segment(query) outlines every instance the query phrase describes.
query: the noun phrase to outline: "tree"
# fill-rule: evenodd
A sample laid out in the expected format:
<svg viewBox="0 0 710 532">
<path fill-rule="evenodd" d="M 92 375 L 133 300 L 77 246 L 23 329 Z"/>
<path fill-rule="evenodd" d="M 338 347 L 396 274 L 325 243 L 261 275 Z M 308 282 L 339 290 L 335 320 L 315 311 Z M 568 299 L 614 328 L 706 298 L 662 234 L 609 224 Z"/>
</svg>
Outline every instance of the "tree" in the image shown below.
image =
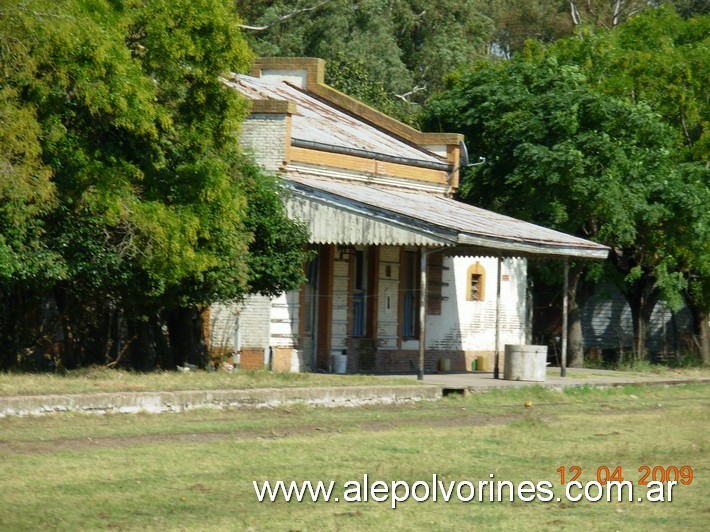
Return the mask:
<svg viewBox="0 0 710 532">
<path fill-rule="evenodd" d="M 617 253 L 612 254 L 619 269 L 630 282 L 622 284 L 637 322 L 653 309 L 641 310 L 640 301 L 654 302 L 659 296 L 659 289 L 663 287 L 664 297 L 680 304 L 679 291 L 685 291 L 685 299 L 693 312 L 696 332 L 704 359 L 710 363 L 710 331 L 707 324 L 710 313 L 710 292 L 707 265 L 710 261 L 708 228 L 710 224 L 708 208 L 710 155 L 710 117 L 708 80 L 710 76 L 710 15 L 698 16 L 684 20 L 667 5 L 659 9 L 647 10 L 612 31 L 584 34 L 580 38 L 559 41 L 550 50 L 563 64 L 580 65 L 595 91 L 634 103 L 638 102 L 648 106 L 662 118 L 673 130 L 670 156 L 674 162 L 674 170 L 665 179 L 670 184 L 662 191 L 663 197 L 658 201 L 671 209 L 673 220 L 657 239 L 657 245 L 666 250 L 672 244 L 676 248 L 664 254 L 648 254 L 641 262 L 628 260 L 628 252 L 617 259 Z M 674 263 L 659 268 L 651 267 L 647 262 L 659 260 L 662 256 L 674 257 Z M 675 273 L 668 279 L 647 276 L 652 271 Z"/>
<path fill-rule="evenodd" d="M 489 37 L 493 30 L 492 22 L 479 10 L 478 0 L 396 0 L 385 2 L 381 0 L 367 0 L 356 2 L 345 0 L 314 1 L 310 3 L 290 0 L 251 2 L 239 0 L 236 7 L 251 26 L 268 27 L 263 31 L 248 32 L 247 36 L 256 53 L 263 56 L 315 56 L 357 69 L 365 68 L 365 76 L 360 78 L 372 84 L 381 83 L 387 97 L 384 101 L 388 106 L 402 99 L 417 104 L 424 102 L 441 85 L 445 73 L 487 53 Z M 336 74 L 332 78 L 335 88 L 346 91 L 352 88 L 352 81 L 342 86 L 337 83 L 345 78 Z M 303 12 L 305 5 L 316 9 Z M 419 111 L 414 107 L 410 107 L 409 114 Z M 284 20 L 285 15 L 298 12 L 293 16 Z"/>
<path fill-rule="evenodd" d="M 568 36 L 574 33 L 574 25 L 570 15 L 568 3 L 557 0 L 495 0 L 483 3 L 482 11 L 495 25 L 496 30 L 491 39 L 490 46 L 492 54 L 507 57 L 523 49 L 525 42 L 530 39 L 545 42 L 552 42 L 560 38 Z"/>
<path fill-rule="evenodd" d="M 646 11 L 614 30 L 583 34 L 580 38 L 563 40 L 556 43 L 549 53 L 555 55 L 561 63 L 579 65 L 596 91 L 632 102 L 645 102 L 678 132 L 675 157 L 682 162 L 696 161 L 705 164 L 710 158 L 710 134 L 707 129 L 710 118 L 710 110 L 707 105 L 710 64 L 707 59 L 710 52 L 710 15 L 684 20 L 669 7 Z"/>
<path fill-rule="evenodd" d="M 13 0 L 0 10 L 0 33 L 3 37 L 3 114 L 21 118 L 17 126 L 3 121 L 0 135 L 13 141 L 1 152 L 12 164 L 9 186 L 3 181 L 2 213 L 28 217 L 26 236 L 3 222 L 0 243 L 9 242 L 14 252 L 38 249 L 54 259 L 33 292 L 54 296 L 62 323 L 63 362 L 67 367 L 106 360 L 120 315 L 136 345 L 150 346 L 162 341 L 162 314 L 174 308 L 196 309 L 216 299 L 237 299 L 249 292 L 250 256 L 254 222 L 249 220 L 250 194 L 258 192 L 257 203 L 265 203 L 278 192 L 272 185 L 253 185 L 266 178 L 254 172 L 236 145 L 235 133 L 246 113 L 246 104 L 237 93 L 226 88 L 220 77 L 226 72 L 247 70 L 252 55 L 238 29 L 239 21 L 227 0 L 122 0 Z M 5 294 L 28 289 L 20 271 L 7 266 L 2 280 Z M 266 282 L 284 285 L 300 279 L 291 268 L 275 268 Z M 266 231 L 293 233 L 295 226 L 284 217 L 276 217 Z M 264 253 L 298 250 L 290 256 L 295 260 L 306 242 L 294 237 L 289 247 L 257 250 Z M 134 349 L 135 364 L 146 369 L 157 362 L 153 355 Z M 241 169 L 248 168 L 248 180 Z"/>
<path fill-rule="evenodd" d="M 326 62 L 325 83 L 364 103 L 369 105 L 390 116 L 413 126 L 417 125 L 421 111 L 420 106 L 408 100 L 405 94 L 398 98 L 388 91 L 384 83 L 371 75 L 365 62 L 360 59 L 348 59 L 343 53 L 337 53 Z"/>
<path fill-rule="evenodd" d="M 465 201 L 607 244 L 622 254 L 632 256 L 648 278 L 673 277 L 671 248 L 658 246 L 665 234 L 663 230 L 674 218 L 666 197 L 685 176 L 674 172 L 670 153 L 673 143 L 672 131 L 646 105 L 630 103 L 593 91 L 579 67 L 571 65 L 561 65 L 554 56 L 535 52 L 545 48 L 534 46 L 528 54 L 518 56 L 509 61 L 485 61 L 451 78 L 449 87 L 428 109 L 429 124 L 436 129 L 457 130 L 465 134 L 472 153 L 486 155 L 487 163 L 466 174 L 459 193 Z M 586 264 L 574 264 L 571 276 L 571 364 L 581 363 L 581 330 L 576 305 L 576 289 L 586 269 Z M 640 258 L 655 256 L 653 261 L 639 265 Z M 643 352 L 643 335 L 639 335 L 638 349 Z M 642 312 L 653 308 L 648 301 Z M 670 182 L 669 174 L 679 181 Z"/>
</svg>

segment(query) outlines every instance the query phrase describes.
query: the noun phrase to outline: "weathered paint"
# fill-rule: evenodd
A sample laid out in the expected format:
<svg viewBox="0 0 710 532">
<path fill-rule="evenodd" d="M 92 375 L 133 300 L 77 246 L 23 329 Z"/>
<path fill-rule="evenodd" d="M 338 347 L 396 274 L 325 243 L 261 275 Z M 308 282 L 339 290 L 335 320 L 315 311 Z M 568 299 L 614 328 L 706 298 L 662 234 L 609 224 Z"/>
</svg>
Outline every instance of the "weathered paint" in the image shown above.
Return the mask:
<svg viewBox="0 0 710 532">
<path fill-rule="evenodd" d="M 297 113 L 293 115 L 292 130 L 292 138 L 340 147 L 369 151 L 386 155 L 419 161 L 434 163 L 446 163 L 446 160 L 420 147 L 404 142 L 398 138 L 381 130 L 314 97 L 298 86 L 282 81 L 280 76 L 273 76 L 269 79 L 261 79 L 243 75 L 234 75 L 225 83 L 251 100 L 281 100 L 296 103 Z"/>
<path fill-rule="evenodd" d="M 598 287 L 593 296 L 586 301 L 581 310 L 584 346 L 586 351 L 594 347 L 609 349 L 631 351 L 634 345 L 633 323 L 630 308 L 623 295 L 615 286 L 609 283 L 605 283 Z M 671 353 L 677 345 L 681 351 L 686 349 L 686 340 L 692 336 L 692 315 L 686 306 L 673 315 L 665 303 L 661 301 L 655 306 L 650 320 L 647 347 L 652 352 L 661 353 L 665 350 Z"/>
<path fill-rule="evenodd" d="M 349 336 L 348 329 L 349 322 L 348 318 L 349 270 L 349 264 L 347 255 L 342 256 L 336 251 L 333 264 L 333 283 L 332 300 L 326 304 L 332 305 L 331 337 L 330 354 L 333 355 L 341 354 L 342 350 L 347 348 L 347 341 Z"/>
<path fill-rule="evenodd" d="M 328 202 L 334 209 L 352 211 L 358 209 L 387 224 L 397 224 L 411 227 L 413 231 L 426 232 L 440 241 L 442 245 L 469 245 L 524 254 L 558 255 L 593 258 L 605 258 L 609 249 L 602 245 L 469 205 L 444 196 L 418 193 L 403 190 L 342 182 L 291 177 L 288 182 L 297 194 L 306 201 Z M 341 224 L 334 218 L 329 226 L 336 229 Z"/>
<path fill-rule="evenodd" d="M 287 197 L 286 202 L 288 215 L 293 219 L 302 220 L 308 224 L 311 242 L 322 244 L 364 245 L 368 244 L 389 245 L 441 246 L 447 242 L 443 239 L 394 220 L 386 220 L 369 213 L 355 204 L 349 205 L 320 202 L 302 195 L 291 194 Z"/>
<path fill-rule="evenodd" d="M 427 315 L 427 349 L 491 352 L 495 346 L 495 296 L 497 288 L 496 259 L 479 257 L 447 257 L 444 262 L 445 269 L 441 280 L 445 285 L 442 289 L 443 302 L 441 315 Z M 509 279 L 503 281 L 501 287 L 501 345 L 525 343 L 526 296 L 527 276 L 525 259 L 504 259 L 503 264 L 503 277 Z M 466 297 L 468 283 L 467 274 L 470 264 L 479 262 L 486 270 L 486 299 L 482 301 L 469 301 Z"/>
<path fill-rule="evenodd" d="M 380 252 L 378 298 L 378 305 L 377 346 L 379 351 L 394 350 L 398 348 L 398 316 L 400 268 L 399 260 L 400 252 L 399 247 L 386 246 L 381 248 Z"/>
</svg>

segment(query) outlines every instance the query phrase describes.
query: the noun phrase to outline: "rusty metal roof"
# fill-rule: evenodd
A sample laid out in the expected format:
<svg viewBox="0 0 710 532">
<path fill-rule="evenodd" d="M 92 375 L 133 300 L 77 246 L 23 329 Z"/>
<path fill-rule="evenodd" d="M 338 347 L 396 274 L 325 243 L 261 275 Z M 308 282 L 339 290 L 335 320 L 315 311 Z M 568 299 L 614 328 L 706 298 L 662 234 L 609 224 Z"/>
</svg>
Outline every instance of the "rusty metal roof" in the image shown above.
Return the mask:
<svg viewBox="0 0 710 532">
<path fill-rule="evenodd" d="M 301 143 L 307 145 L 339 148 L 343 150 L 353 150 L 378 154 L 394 158 L 420 162 L 425 164 L 446 165 L 448 161 L 425 149 L 404 141 L 369 124 L 311 95 L 306 91 L 286 82 L 275 82 L 249 76 L 236 74 L 224 82 L 250 100 L 278 100 L 296 103 L 296 113 L 292 115 L 291 135 L 294 144 Z"/>
<path fill-rule="evenodd" d="M 478 253 L 505 254 L 522 256 L 551 255 L 598 259 L 606 259 L 609 248 L 603 245 L 469 205 L 444 196 L 374 186 L 361 183 L 349 183 L 341 181 L 309 179 L 290 172 L 287 181 L 295 195 L 334 206 L 344 211 L 356 212 L 379 220 L 383 223 L 406 227 L 419 233 L 425 232 L 440 245 L 449 247 L 468 248 Z M 319 232 L 327 231 L 327 226 L 338 226 L 338 221 L 331 218 Z"/>
</svg>

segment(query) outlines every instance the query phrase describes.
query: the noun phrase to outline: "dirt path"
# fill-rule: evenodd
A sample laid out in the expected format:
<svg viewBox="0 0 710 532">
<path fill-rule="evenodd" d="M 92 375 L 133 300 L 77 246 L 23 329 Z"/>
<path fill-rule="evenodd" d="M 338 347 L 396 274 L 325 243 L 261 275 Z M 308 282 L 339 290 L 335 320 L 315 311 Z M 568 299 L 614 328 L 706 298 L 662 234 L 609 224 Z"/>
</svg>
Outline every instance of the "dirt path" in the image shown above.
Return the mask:
<svg viewBox="0 0 710 532">
<path fill-rule="evenodd" d="M 45 454 L 69 451 L 80 452 L 89 449 L 118 449 L 135 446 L 167 443 L 186 444 L 233 440 L 276 439 L 306 436 L 327 433 L 338 433 L 351 431 L 378 432 L 398 429 L 404 427 L 448 427 L 454 425 L 465 427 L 496 425 L 502 425 L 524 418 L 525 413 L 500 415 L 472 414 L 463 415 L 459 412 L 452 412 L 450 416 L 431 418 L 420 418 L 397 420 L 369 421 L 354 425 L 345 423 L 341 426 L 311 425 L 296 424 L 289 426 L 263 429 L 186 432 L 178 432 L 142 435 L 76 438 L 62 438 L 38 441 L 12 441 L 0 440 L 0 453 L 37 454 Z"/>
</svg>

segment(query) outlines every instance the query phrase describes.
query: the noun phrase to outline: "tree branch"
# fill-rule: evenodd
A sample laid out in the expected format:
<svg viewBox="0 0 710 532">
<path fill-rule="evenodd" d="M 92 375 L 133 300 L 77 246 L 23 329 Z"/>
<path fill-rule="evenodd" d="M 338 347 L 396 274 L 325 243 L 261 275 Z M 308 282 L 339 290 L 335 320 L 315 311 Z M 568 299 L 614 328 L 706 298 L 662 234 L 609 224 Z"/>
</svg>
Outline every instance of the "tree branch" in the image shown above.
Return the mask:
<svg viewBox="0 0 710 532">
<path fill-rule="evenodd" d="M 572 18 L 573 24 L 578 27 L 581 23 L 581 18 L 575 2 L 574 0 L 569 0 L 570 9 L 570 13 Z"/>
<path fill-rule="evenodd" d="M 416 85 L 413 89 L 405 93 L 401 94 L 395 94 L 396 97 L 401 99 L 402 100 L 407 103 L 411 103 L 408 99 L 408 97 L 413 95 L 424 90 L 426 90 L 426 84 L 421 86 L 420 85 Z"/>
<path fill-rule="evenodd" d="M 301 8 L 301 1 L 299 0 L 294 8 L 291 12 L 276 18 L 268 24 L 260 26 L 255 26 L 243 24 L 239 25 L 240 29 L 251 31 L 265 31 L 276 25 L 289 19 L 301 13 L 316 10 L 329 2 L 331 0 L 324 0 L 318 4 Z"/>
<path fill-rule="evenodd" d="M 109 368 L 115 367 L 121 359 L 126 352 L 130 346 L 138 337 L 136 334 L 131 339 L 127 341 L 117 356 L 115 360 L 110 361 L 106 363 L 104 367 Z"/>
<path fill-rule="evenodd" d="M 621 0 L 616 0 L 614 7 L 614 9 L 612 21 L 612 27 L 616 27 L 618 25 L 619 19 L 621 12 Z"/>
</svg>

